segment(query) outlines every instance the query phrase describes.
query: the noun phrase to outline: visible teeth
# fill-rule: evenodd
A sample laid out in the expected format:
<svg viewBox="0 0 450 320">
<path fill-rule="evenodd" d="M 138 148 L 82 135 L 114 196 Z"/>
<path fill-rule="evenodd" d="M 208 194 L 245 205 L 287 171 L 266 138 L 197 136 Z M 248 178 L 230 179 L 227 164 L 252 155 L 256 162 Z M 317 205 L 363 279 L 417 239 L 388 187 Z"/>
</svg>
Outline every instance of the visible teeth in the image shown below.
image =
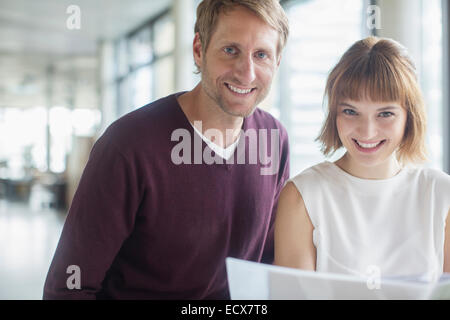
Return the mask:
<svg viewBox="0 0 450 320">
<path fill-rule="evenodd" d="M 368 144 L 362 143 L 358 141 L 355 141 L 359 144 L 358 145 L 364 148 L 373 148 L 380 144 L 381 142 L 381 141 L 377 143 Z"/>
<path fill-rule="evenodd" d="M 229 88 L 233 91 L 237 93 L 244 94 L 250 93 L 253 90 L 251 89 L 245 89 L 245 90 L 237 88 L 229 84 L 227 84 Z"/>
</svg>

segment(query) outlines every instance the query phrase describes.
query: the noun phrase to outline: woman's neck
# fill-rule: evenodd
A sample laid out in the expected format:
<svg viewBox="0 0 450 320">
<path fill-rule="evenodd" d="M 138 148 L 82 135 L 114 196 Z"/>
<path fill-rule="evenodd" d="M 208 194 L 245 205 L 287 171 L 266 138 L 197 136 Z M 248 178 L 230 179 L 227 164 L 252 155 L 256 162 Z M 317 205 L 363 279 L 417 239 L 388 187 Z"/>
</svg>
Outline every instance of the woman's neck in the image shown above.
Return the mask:
<svg viewBox="0 0 450 320">
<path fill-rule="evenodd" d="M 366 179 L 377 180 L 388 179 L 393 177 L 399 173 L 402 168 L 400 164 L 397 160 L 394 154 L 383 162 L 373 166 L 366 166 L 356 162 L 347 152 L 345 155 L 335 162 L 336 165 L 351 175 L 359 178 Z"/>
</svg>

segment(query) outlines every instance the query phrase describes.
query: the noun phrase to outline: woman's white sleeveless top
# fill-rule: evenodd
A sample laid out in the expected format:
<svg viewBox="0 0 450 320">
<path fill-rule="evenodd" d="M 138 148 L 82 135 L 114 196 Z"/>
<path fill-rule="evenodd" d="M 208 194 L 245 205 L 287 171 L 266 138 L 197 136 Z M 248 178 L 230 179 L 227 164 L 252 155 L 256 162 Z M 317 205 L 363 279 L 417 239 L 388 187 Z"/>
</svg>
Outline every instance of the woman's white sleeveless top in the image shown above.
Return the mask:
<svg viewBox="0 0 450 320">
<path fill-rule="evenodd" d="M 434 280 L 442 274 L 443 269 L 445 230 L 445 222 L 450 206 L 450 176 L 438 170 L 426 168 L 404 168 L 393 178 L 382 180 L 370 180 L 357 178 L 347 173 L 331 162 L 324 162 L 305 170 L 291 180 L 302 195 L 307 211 L 314 227 L 313 241 L 317 251 L 316 271 L 366 276 L 377 270 L 381 277 L 419 277 L 425 280 Z"/>
</svg>

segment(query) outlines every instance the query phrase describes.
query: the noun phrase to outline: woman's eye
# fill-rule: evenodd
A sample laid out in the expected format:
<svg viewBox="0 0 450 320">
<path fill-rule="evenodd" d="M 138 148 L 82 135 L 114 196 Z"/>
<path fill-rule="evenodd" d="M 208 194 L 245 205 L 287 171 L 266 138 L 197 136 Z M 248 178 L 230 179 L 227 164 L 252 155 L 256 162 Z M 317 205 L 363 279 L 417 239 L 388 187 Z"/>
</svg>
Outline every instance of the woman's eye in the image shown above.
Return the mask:
<svg viewBox="0 0 450 320">
<path fill-rule="evenodd" d="M 350 109 L 344 109 L 342 112 L 347 115 L 356 115 L 356 112 L 354 110 Z"/>
<path fill-rule="evenodd" d="M 381 117 L 385 118 L 390 117 L 394 115 L 392 112 L 386 111 L 387 112 L 382 112 L 378 115 Z"/>
</svg>

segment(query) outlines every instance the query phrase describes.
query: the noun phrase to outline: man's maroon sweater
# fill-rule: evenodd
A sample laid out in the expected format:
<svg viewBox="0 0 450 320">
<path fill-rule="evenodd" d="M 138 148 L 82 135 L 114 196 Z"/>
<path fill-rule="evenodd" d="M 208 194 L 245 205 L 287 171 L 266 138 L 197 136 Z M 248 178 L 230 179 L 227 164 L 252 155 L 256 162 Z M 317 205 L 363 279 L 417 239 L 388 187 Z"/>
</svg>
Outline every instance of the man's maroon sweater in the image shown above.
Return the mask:
<svg viewBox="0 0 450 320">
<path fill-rule="evenodd" d="M 239 144 L 247 142 L 245 148 L 246 164 L 217 164 L 174 164 L 172 150 L 181 140 L 172 141 L 174 130 L 183 129 L 192 137 L 192 153 L 194 153 L 194 139 L 198 137 L 180 107 L 174 94 L 129 113 L 112 124 L 94 145 L 68 214 L 44 287 L 44 299 L 90 299 L 101 298 L 126 299 L 229 299 L 225 261 L 228 256 L 255 261 L 273 262 L 273 228 L 275 208 L 279 194 L 289 176 L 287 133 L 280 123 L 267 113 L 259 109 L 244 120 L 243 129 L 266 129 L 270 151 L 270 129 L 279 129 L 279 152 L 280 157 L 273 175 L 260 174 L 264 165 L 258 160 L 256 164 L 249 162 L 249 139 L 242 135 Z M 80 278 L 80 289 L 76 287 L 76 276 Z M 202 141 L 202 151 L 209 147 Z"/>
</svg>

